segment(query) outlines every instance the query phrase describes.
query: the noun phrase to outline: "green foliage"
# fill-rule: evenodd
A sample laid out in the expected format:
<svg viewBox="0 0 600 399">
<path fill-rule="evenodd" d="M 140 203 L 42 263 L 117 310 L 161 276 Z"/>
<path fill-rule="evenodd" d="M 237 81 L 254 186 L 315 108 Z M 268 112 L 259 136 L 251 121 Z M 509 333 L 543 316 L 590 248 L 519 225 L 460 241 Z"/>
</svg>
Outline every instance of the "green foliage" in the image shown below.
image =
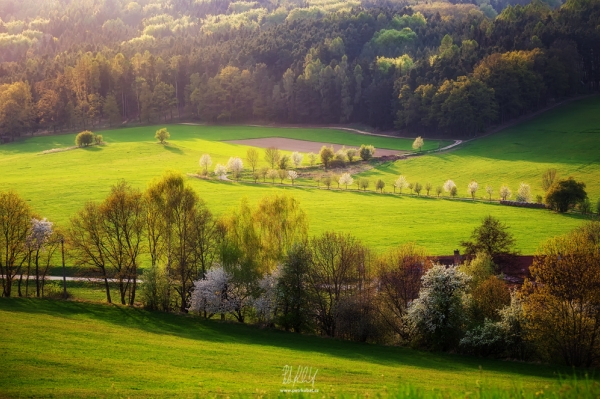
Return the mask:
<svg viewBox="0 0 600 399">
<path fill-rule="evenodd" d="M 375 154 L 375 148 L 371 145 L 361 145 L 359 151 L 359 155 L 363 161 L 367 161 L 371 159 Z"/>
<path fill-rule="evenodd" d="M 86 147 L 94 143 L 94 135 L 95 134 L 90 131 L 84 131 L 77 134 L 77 135 L 75 139 L 75 144 L 79 147 Z"/>
<path fill-rule="evenodd" d="M 160 129 L 155 132 L 155 137 L 161 144 L 165 144 L 168 139 L 170 138 L 170 134 L 165 127 Z"/>
<path fill-rule="evenodd" d="M 328 168 L 330 163 L 333 159 L 335 154 L 333 148 L 334 147 L 331 147 L 323 146 L 320 151 L 319 153 L 321 161 L 325 169 L 327 169 Z"/>
<path fill-rule="evenodd" d="M 555 211 L 562 213 L 566 212 L 577 204 L 582 202 L 587 198 L 587 194 L 585 190 L 586 186 L 584 182 L 576 182 L 571 176 L 570 178 L 553 183 L 549 189 L 546 196 L 546 204 Z"/>
<path fill-rule="evenodd" d="M 473 230 L 471 237 L 471 241 L 464 241 L 460 244 L 464 247 L 467 254 L 474 254 L 483 253 L 490 257 L 495 261 L 502 257 L 513 253 L 515 241 L 513 235 L 509 231 L 507 225 L 503 223 L 498 219 L 492 216 L 486 216 L 483 220 L 480 226 Z M 484 259 L 480 260 L 485 263 Z"/>
</svg>

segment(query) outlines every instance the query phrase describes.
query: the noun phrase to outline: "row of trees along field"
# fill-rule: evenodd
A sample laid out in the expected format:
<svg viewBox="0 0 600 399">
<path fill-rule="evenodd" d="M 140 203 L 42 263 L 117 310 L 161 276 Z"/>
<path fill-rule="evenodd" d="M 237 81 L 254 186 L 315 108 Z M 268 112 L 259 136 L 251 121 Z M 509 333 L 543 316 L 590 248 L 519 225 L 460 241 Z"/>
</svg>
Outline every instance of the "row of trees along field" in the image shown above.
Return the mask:
<svg viewBox="0 0 600 399">
<path fill-rule="evenodd" d="M 97 12 L 91 17 L 74 3 L 69 6 L 49 3 L 38 9 L 28 2 L 10 5 L 11 21 L 0 22 L 0 85 L 0 135 L 7 140 L 34 130 L 88 128 L 99 125 L 119 126 L 123 121 L 149 123 L 191 116 L 209 122 L 240 122 L 252 120 L 299 123 L 362 123 L 386 130 L 395 126 L 421 132 L 470 137 L 491 125 L 525 114 L 564 98 L 599 89 L 600 74 L 594 66 L 599 64 L 600 32 L 596 27 L 600 12 L 599 1 L 570 0 L 556 10 L 538 0 L 526 5 L 508 6 L 492 19 L 475 5 L 439 3 L 411 5 L 401 2 L 386 2 L 386 8 L 376 8 L 370 1 L 339 12 L 308 13 L 287 11 L 282 20 L 259 17 L 260 24 L 246 16 L 260 3 L 231 3 L 229 11 L 219 11 L 219 2 L 166 2 L 142 5 L 117 1 L 90 3 Z M 252 23 L 230 22 L 241 15 Z M 209 12 L 224 12 L 210 20 Z M 32 40 L 49 45 L 27 44 Z"/>
<path fill-rule="evenodd" d="M 422 348 L 526 360 L 550 360 L 577 366 L 597 365 L 600 348 L 596 342 L 600 327 L 600 296 L 597 288 L 600 283 L 600 224 L 594 221 L 569 234 L 549 240 L 541 248 L 531 268 L 532 280 L 511 290 L 500 274 L 501 268 L 514 260 L 514 240 L 508 227 L 495 218 L 486 217 L 467 242 L 462 242 L 467 258 L 462 264 L 447 267 L 435 263 L 423 248 L 408 243 L 377 255 L 352 235 L 331 231 L 309 238 L 307 218 L 295 199 L 285 196 L 264 197 L 255 207 L 243 200 L 239 207 L 217 219 L 179 174 L 167 173 L 142 192 L 123 182 L 116 185 L 101 203 L 89 202 L 75 215 L 61 233 L 47 221 L 38 219 L 23 199 L 13 192 L 0 192 L 0 272 L 3 276 L 3 296 L 28 295 L 27 286 L 30 273 L 43 288 L 43 277 L 60 242 L 65 241 L 68 259 L 85 270 L 93 272 L 104 281 L 107 302 L 112 302 L 116 286 L 120 303 L 130 305 L 140 303 L 152 310 L 190 312 L 206 318 L 217 318 L 256 323 L 288 331 L 312 333 L 356 341 L 406 345 Z"/>
</svg>

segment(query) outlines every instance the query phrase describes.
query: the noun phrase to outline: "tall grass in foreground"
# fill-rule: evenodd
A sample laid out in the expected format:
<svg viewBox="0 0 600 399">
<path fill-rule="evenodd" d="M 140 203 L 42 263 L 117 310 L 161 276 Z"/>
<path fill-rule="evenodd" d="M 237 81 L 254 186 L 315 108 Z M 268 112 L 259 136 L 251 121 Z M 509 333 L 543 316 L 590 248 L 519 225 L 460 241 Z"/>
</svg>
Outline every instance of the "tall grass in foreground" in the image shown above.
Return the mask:
<svg viewBox="0 0 600 399">
<path fill-rule="evenodd" d="M 486 386 L 485 382 L 477 382 L 475 386 L 463 390 L 451 391 L 434 389 L 430 390 L 413 386 L 409 384 L 402 385 L 396 389 L 386 390 L 376 395 L 344 394 L 333 392 L 323 392 L 295 393 L 281 392 L 276 395 L 265 394 L 258 391 L 253 395 L 241 395 L 236 398 L 307 398 L 339 398 L 350 399 L 366 397 L 374 397 L 384 399 L 456 399 L 460 398 L 471 399 L 511 399 L 515 398 L 524 399 L 558 398 L 567 399 L 595 399 L 600 398 L 600 383 L 589 378 L 587 373 L 584 378 L 578 378 L 575 373 L 573 377 L 561 378 L 555 383 L 537 391 L 532 391 L 516 386 L 510 389 Z"/>
</svg>

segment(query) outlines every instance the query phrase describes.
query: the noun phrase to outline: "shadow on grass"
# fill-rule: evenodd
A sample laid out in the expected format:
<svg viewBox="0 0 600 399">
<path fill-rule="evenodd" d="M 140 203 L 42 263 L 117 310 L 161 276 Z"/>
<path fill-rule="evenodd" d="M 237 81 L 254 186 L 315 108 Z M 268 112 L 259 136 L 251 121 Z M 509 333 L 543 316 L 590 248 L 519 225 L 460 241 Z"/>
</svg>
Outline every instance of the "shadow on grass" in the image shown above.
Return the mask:
<svg viewBox="0 0 600 399">
<path fill-rule="evenodd" d="M 333 339 L 291 333 L 235 323 L 201 319 L 195 316 L 155 312 L 115 305 L 105 305 L 88 303 L 39 299 L 0 298 L 0 311 L 47 315 L 82 320 L 94 320 L 131 329 L 138 329 L 145 332 L 201 341 L 255 345 L 284 348 L 302 352 L 323 354 L 344 359 L 369 362 L 386 366 L 397 367 L 405 366 L 449 372 L 476 372 L 480 367 L 487 372 L 499 372 L 513 375 L 517 378 L 526 377 L 555 378 L 557 374 L 568 375 L 574 372 L 564 367 L 508 362 L 458 355 L 425 352 L 403 348 L 349 342 Z"/>
<path fill-rule="evenodd" d="M 170 145 L 166 144 L 168 145 L 164 145 L 164 149 L 165 149 L 172 153 L 179 155 L 183 155 L 184 153 L 182 149 L 181 148 Z"/>
</svg>

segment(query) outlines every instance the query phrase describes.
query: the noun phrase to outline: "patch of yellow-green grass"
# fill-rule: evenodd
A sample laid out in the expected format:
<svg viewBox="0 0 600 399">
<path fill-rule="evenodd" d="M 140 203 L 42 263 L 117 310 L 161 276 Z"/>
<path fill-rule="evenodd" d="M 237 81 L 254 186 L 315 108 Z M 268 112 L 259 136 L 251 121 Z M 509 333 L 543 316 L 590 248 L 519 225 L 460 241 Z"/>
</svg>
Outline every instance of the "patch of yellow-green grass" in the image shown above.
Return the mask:
<svg viewBox="0 0 600 399">
<path fill-rule="evenodd" d="M 542 114 L 534 119 L 486 137 L 466 143 L 458 150 L 442 154 L 429 155 L 396 162 L 368 172 L 363 175 L 373 179 L 381 178 L 391 185 L 400 174 L 407 176 L 408 182 L 432 183 L 434 187 L 441 186 L 446 180 L 451 179 L 457 184 L 459 196 L 468 197 L 467 187 L 472 179 L 479 183 L 478 197 L 487 198 L 486 185 L 491 185 L 494 190 L 493 198 L 498 199 L 500 186 L 507 185 L 513 191 L 513 199 L 521 182 L 530 184 L 534 201 L 536 195 L 544 195 L 541 185 L 541 176 L 549 168 L 556 169 L 561 178 L 573 177 L 586 183 L 589 196 L 594 204 L 600 197 L 600 96 L 580 100 Z"/>
<path fill-rule="evenodd" d="M 41 155 L 44 150 L 71 146 L 75 135 L 62 135 L 33 138 L 0 147 L 0 164 L 2 189 L 12 189 L 21 194 L 40 215 L 63 226 L 89 200 L 99 201 L 106 197 L 112 185 L 123 179 L 143 190 L 151 180 L 162 175 L 167 168 L 186 174 L 199 171 L 198 160 L 203 153 L 210 153 L 214 163 L 226 163 L 230 156 L 245 157 L 248 147 L 215 141 L 218 137 L 226 139 L 274 134 L 317 139 L 321 133 L 327 137 L 321 141 L 331 141 L 327 135 L 358 136 L 350 133 L 327 130 L 250 128 L 246 127 L 215 127 L 172 125 L 170 143 L 165 146 L 156 143 L 153 136 L 157 127 L 145 127 L 107 131 L 103 132 L 106 145 Z M 250 182 L 231 183 L 191 178 L 190 183 L 216 215 L 223 215 L 247 196 L 253 204 L 264 196 L 279 193 L 286 193 L 297 198 L 309 216 L 310 234 L 318 234 L 330 229 L 351 233 L 379 252 L 408 241 L 414 241 L 424 246 L 434 255 L 451 254 L 484 217 L 490 214 L 507 223 L 517 239 L 517 248 L 525 254 L 532 254 L 542 240 L 569 231 L 582 223 L 582 219 L 574 215 L 560 216 L 547 211 L 513 208 L 483 203 L 402 197 L 374 194 L 373 181 L 368 192 L 340 191 L 317 189 L 314 182 L 308 187 L 290 187 L 289 182 L 284 186 L 256 185 Z M 382 171 L 405 164 L 397 163 L 393 166 L 383 166 Z M 385 191 L 392 191 L 389 182 Z M 261 166 L 267 163 L 261 159 Z M 434 158 L 427 156 L 419 159 Z"/>
<path fill-rule="evenodd" d="M 361 395 L 392 392 L 407 384 L 426 391 L 472 392 L 480 383 L 497 390 L 521 388 L 524 393 L 531 394 L 554 384 L 558 373 L 570 374 L 574 372 L 555 366 L 508 362 L 454 355 L 421 352 L 402 348 L 353 343 L 235 324 L 122 307 L 62 301 L 0 298 L 0 317 L 2 372 L 0 376 L 0 397 L 207 397 L 213 395 L 234 396 L 239 393 L 277 395 L 280 389 L 291 387 L 282 383 L 284 366 L 307 366 L 317 370 L 314 386 L 322 394 L 340 395 L 346 394 Z M 308 383 L 295 386 L 306 388 Z"/>
</svg>

